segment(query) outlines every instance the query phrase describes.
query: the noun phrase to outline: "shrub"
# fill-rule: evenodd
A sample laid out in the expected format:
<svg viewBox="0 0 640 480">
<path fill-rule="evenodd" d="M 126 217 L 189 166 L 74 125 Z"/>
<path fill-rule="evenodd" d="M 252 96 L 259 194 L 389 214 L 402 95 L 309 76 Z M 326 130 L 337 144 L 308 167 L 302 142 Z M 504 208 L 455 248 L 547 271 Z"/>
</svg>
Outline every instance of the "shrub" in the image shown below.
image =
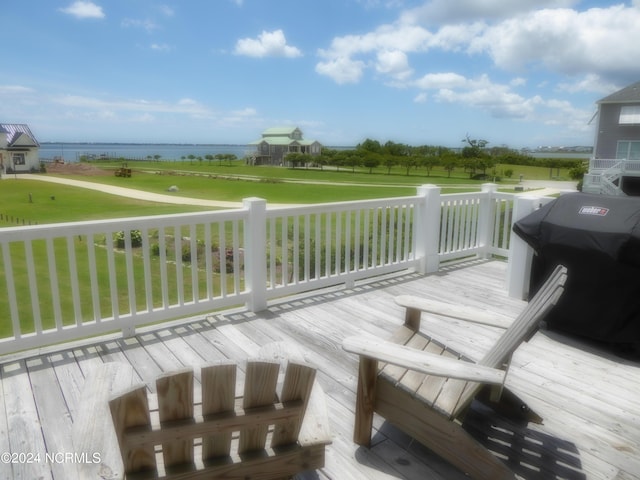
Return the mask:
<svg viewBox="0 0 640 480">
<path fill-rule="evenodd" d="M 142 233 L 138 230 L 131 230 L 130 233 L 131 239 L 131 243 L 132 247 L 140 247 L 142 244 Z M 120 231 L 116 233 L 114 238 L 117 248 L 125 248 L 125 231 Z"/>
</svg>

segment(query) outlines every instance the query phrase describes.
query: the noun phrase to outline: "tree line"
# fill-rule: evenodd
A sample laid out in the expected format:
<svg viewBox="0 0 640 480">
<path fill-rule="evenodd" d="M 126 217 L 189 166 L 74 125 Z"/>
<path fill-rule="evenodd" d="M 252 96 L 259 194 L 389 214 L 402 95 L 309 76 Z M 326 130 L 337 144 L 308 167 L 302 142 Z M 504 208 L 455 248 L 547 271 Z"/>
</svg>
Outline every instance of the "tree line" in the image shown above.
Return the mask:
<svg viewBox="0 0 640 480">
<path fill-rule="evenodd" d="M 290 167 L 295 168 L 331 166 L 338 169 L 350 170 L 354 173 L 356 168 L 366 168 L 370 174 L 379 167 L 384 167 L 389 175 L 394 167 L 401 167 L 408 176 L 412 170 L 424 169 L 428 177 L 436 166 L 445 170 L 449 177 L 455 169 L 460 169 L 469 174 L 470 178 L 484 178 L 488 176 L 495 176 L 495 168 L 498 164 L 509 165 L 542 166 L 550 169 L 550 176 L 561 168 L 568 168 L 577 175 L 585 168 L 583 160 L 577 159 L 547 158 L 536 158 L 506 147 L 488 147 L 488 141 L 467 137 L 463 141 L 464 147 L 455 150 L 447 147 L 426 145 L 415 146 L 389 141 L 383 144 L 376 140 L 368 139 L 357 145 L 354 149 L 342 150 L 323 148 L 321 154 L 315 156 L 299 153 L 289 153 L 286 157 L 286 161 Z M 504 176 L 513 175 L 513 170 L 504 169 Z"/>
</svg>

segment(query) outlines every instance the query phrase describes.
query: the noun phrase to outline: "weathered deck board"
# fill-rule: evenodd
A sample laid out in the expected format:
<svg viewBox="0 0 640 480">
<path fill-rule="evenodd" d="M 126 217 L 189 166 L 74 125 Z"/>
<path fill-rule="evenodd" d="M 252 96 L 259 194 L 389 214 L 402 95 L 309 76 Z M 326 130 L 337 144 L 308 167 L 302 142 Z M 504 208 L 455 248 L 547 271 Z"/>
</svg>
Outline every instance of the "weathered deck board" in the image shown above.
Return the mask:
<svg viewBox="0 0 640 480">
<path fill-rule="evenodd" d="M 66 461 L 55 464 L 43 461 L 45 453 L 73 453 L 72 428 L 82 401 L 82 388 L 93 367 L 106 361 L 131 363 L 138 381 L 148 384 L 153 409 L 156 377 L 166 371 L 194 367 L 230 359 L 239 363 L 237 382 L 241 386 L 245 376 L 245 359 L 259 355 L 261 347 L 272 342 L 286 342 L 318 369 L 317 380 L 323 387 L 330 415 L 333 444 L 328 447 L 325 469 L 302 476 L 298 479 L 461 479 L 465 476 L 377 416 L 371 450 L 352 443 L 357 358 L 341 350 L 342 339 L 355 334 L 387 337 L 403 320 L 403 310 L 393 302 L 394 295 L 409 294 L 480 307 L 515 317 L 524 302 L 507 297 L 505 289 L 506 264 L 498 261 L 478 261 L 446 268 L 428 278 L 413 274 L 384 277 L 346 290 L 338 288 L 312 292 L 271 305 L 267 311 L 256 314 L 236 309 L 140 332 L 133 338 L 104 337 L 88 342 L 0 359 L 0 408 L 0 451 L 40 454 L 41 461 L 29 464 L 0 463 L 0 479 L 27 478 L 74 478 L 75 467 Z M 519 425 L 475 403 L 464 424 L 471 432 L 509 462 L 518 474 L 533 480 L 550 478 L 631 480 L 640 478 L 640 362 L 624 360 L 594 346 L 550 332 L 541 332 L 515 352 L 507 384 L 544 417 L 544 425 Z M 464 324 L 433 317 L 423 322 L 423 328 L 439 340 L 473 358 L 480 358 L 500 333 L 499 329 Z M 197 372 L 194 383 L 196 399 L 200 394 L 200 379 Z"/>
</svg>

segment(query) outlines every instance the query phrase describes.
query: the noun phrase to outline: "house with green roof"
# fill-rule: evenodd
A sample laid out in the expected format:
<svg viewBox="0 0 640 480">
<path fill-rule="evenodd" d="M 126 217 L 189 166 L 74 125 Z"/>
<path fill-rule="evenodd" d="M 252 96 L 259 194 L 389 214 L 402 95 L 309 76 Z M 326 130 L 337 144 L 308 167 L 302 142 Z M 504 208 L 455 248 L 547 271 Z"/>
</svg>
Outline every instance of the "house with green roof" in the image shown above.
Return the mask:
<svg viewBox="0 0 640 480">
<path fill-rule="evenodd" d="M 314 140 L 304 139 L 302 131 L 296 127 L 275 127 L 264 130 L 260 139 L 250 143 L 257 148 L 251 158 L 254 165 L 287 165 L 286 156 L 290 153 L 300 153 L 315 156 L 320 155 L 322 146 L 318 141 Z"/>
<path fill-rule="evenodd" d="M 0 176 L 4 173 L 10 173 L 31 172 L 39 169 L 39 144 L 27 125 L 23 124 L 16 124 L 0 123 Z"/>
</svg>

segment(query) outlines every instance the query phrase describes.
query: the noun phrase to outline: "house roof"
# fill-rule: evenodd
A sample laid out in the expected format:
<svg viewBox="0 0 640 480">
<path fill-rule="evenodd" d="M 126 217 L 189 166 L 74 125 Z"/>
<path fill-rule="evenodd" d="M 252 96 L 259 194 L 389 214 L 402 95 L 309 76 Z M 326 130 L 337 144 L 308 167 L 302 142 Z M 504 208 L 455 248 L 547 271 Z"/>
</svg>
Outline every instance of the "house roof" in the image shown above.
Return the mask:
<svg viewBox="0 0 640 480">
<path fill-rule="evenodd" d="M 290 136 L 294 131 L 299 129 L 297 127 L 293 127 L 287 126 L 289 127 L 275 127 L 269 128 L 263 131 L 262 136 Z"/>
<path fill-rule="evenodd" d="M 639 81 L 624 88 L 608 96 L 603 98 L 597 102 L 598 104 L 605 103 L 640 103 L 640 81 Z"/>
<path fill-rule="evenodd" d="M 10 147 L 20 144 L 22 146 L 28 146 L 39 147 L 39 144 L 30 130 L 27 124 L 10 124 L 0 123 L 0 133 L 7 133 L 7 146 Z"/>
<path fill-rule="evenodd" d="M 301 135 L 302 133 L 298 127 L 292 127 L 288 126 L 286 127 L 274 127 L 264 130 L 260 139 L 250 142 L 249 145 L 258 145 L 264 142 L 270 145 L 294 145 L 309 146 L 318 142 L 315 140 L 310 139 L 294 138 L 293 134 L 297 131 Z"/>
</svg>

